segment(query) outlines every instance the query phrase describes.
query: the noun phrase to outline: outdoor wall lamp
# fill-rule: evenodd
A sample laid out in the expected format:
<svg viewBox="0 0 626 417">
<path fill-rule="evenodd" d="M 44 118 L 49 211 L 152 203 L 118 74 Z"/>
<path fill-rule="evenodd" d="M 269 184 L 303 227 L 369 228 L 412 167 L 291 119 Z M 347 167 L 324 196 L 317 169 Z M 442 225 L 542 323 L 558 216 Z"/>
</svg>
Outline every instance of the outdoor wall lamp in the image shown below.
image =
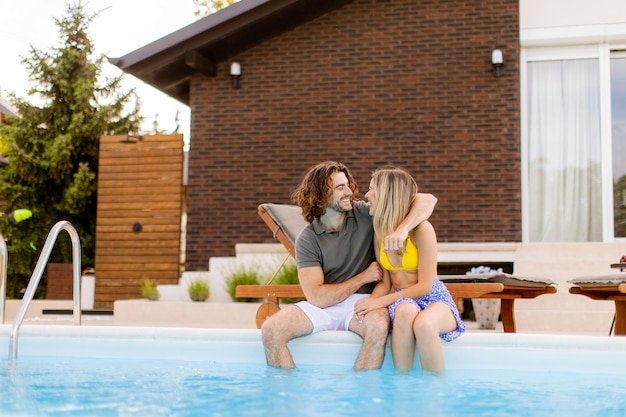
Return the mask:
<svg viewBox="0 0 626 417">
<path fill-rule="evenodd" d="M 502 75 L 503 56 L 502 51 L 498 49 L 494 49 L 492 52 L 492 62 L 494 74 L 494 76 L 499 77 Z"/>
<path fill-rule="evenodd" d="M 237 62 L 232 62 L 230 68 L 230 73 L 232 80 L 232 87 L 236 89 L 240 88 L 241 65 Z"/>
</svg>

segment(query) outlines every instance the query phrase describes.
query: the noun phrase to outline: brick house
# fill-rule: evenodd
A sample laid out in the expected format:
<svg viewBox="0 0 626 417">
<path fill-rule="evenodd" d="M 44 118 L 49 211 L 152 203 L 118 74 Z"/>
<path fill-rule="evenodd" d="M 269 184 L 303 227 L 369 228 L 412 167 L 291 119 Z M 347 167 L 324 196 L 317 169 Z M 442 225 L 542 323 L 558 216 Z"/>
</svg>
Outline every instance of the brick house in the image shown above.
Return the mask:
<svg viewBox="0 0 626 417">
<path fill-rule="evenodd" d="M 606 326 L 612 306 L 568 294 L 568 279 L 585 274 L 612 273 L 609 265 L 626 252 L 626 93 L 626 3 L 617 0 L 577 1 L 574 7 L 569 0 L 451 0 L 243 0 L 111 62 L 192 108 L 187 193 L 186 271 L 207 270 L 209 258 L 233 255 L 235 244 L 276 242 L 255 213 L 260 202 L 289 203 L 289 195 L 309 167 L 330 158 L 348 164 L 364 193 L 372 170 L 388 163 L 409 168 L 423 191 L 434 193 L 440 202 L 431 220 L 437 229 L 441 261 L 467 263 L 497 260 L 509 263 L 517 275 L 548 276 L 560 284 L 557 295 L 517 301 L 516 313 L 522 329 L 529 322 L 535 330 L 565 328 L 584 331 Z M 491 52 L 501 50 L 504 62 L 500 76 L 495 75 Z M 240 64 L 240 88 L 233 88 L 230 72 L 232 62 Z"/>
<path fill-rule="evenodd" d="M 590 252 L 589 264 L 597 268 L 626 250 L 626 116 L 626 96 L 619 87 L 626 82 L 626 4 L 614 0 L 580 1 L 575 9 L 565 0 L 435 1 L 417 0 L 243 0 L 111 62 L 192 108 L 187 198 L 186 270 L 206 270 L 209 257 L 232 255 L 236 243 L 275 242 L 255 213 L 260 202 L 285 203 L 308 167 L 325 159 L 346 162 L 364 191 L 372 170 L 388 163 L 410 169 L 422 190 L 438 195 L 439 204 L 432 218 L 440 243 L 511 244 L 547 258 L 568 252 L 573 261 Z M 498 48 L 505 58 L 501 76 L 495 76 L 491 53 Z M 233 88 L 229 69 L 234 61 L 241 66 L 240 88 Z M 579 267 L 562 262 L 556 276 L 580 272 Z M 516 249 L 509 259 L 518 263 L 520 252 Z"/>
<path fill-rule="evenodd" d="M 517 0 L 448 2 L 401 0 L 387 2 L 365 1 L 272 1 L 244 0 L 141 49 L 111 62 L 192 107 L 192 133 L 189 160 L 186 269 L 206 269 L 210 257 L 231 255 L 236 242 L 273 242 L 272 236 L 255 214 L 259 202 L 289 202 L 289 195 L 308 167 L 327 158 L 342 161 L 350 167 L 362 189 L 367 186 L 372 169 L 389 163 L 409 168 L 424 191 L 435 193 L 441 202 L 433 219 L 440 241 L 492 242 L 521 240 L 520 162 L 519 17 Z M 502 77 L 494 77 L 491 61 L 492 49 L 501 49 L 506 61 Z M 241 64 L 241 89 L 232 88 L 229 67 L 235 61 Z"/>
</svg>

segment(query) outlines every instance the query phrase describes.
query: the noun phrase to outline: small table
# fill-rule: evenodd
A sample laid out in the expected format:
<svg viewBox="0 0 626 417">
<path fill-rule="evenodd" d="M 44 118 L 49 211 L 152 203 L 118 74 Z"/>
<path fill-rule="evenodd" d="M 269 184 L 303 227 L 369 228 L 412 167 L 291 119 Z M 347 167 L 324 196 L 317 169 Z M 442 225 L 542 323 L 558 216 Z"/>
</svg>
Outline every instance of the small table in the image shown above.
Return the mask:
<svg viewBox="0 0 626 417">
<path fill-rule="evenodd" d="M 578 294 L 586 296 L 594 300 L 601 300 L 614 301 L 615 306 L 614 335 L 618 335 L 622 336 L 626 335 L 626 283 L 620 283 L 614 282 L 608 285 L 599 284 L 595 285 L 591 284 L 585 285 L 577 285 L 569 289 L 570 294 Z M 626 263 L 622 262 L 609 265 L 613 269 L 619 269 L 623 272 L 626 267 Z"/>
<path fill-rule="evenodd" d="M 587 286 L 583 287 L 577 286 L 571 287 L 568 291 L 572 294 L 578 294 L 586 296 L 594 300 L 601 300 L 614 301 L 615 307 L 615 316 L 614 335 L 626 336 L 626 282 L 618 285 L 596 286 Z"/>
</svg>

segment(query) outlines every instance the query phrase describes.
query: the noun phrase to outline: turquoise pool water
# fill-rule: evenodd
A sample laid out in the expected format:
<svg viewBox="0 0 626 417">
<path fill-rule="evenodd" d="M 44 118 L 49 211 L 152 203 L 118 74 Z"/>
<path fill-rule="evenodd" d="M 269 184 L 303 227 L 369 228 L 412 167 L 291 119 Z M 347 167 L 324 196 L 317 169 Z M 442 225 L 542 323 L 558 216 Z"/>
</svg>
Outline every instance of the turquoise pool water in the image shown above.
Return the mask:
<svg viewBox="0 0 626 417">
<path fill-rule="evenodd" d="M 407 375 L 397 374 L 388 360 L 380 371 L 357 373 L 350 369 L 358 347 L 358 339 L 350 334 L 321 334 L 301 339 L 291 347 L 299 367 L 291 372 L 265 366 L 258 330 L 234 331 L 202 329 L 140 329 L 53 328 L 24 328 L 19 340 L 18 361 L 9 362 L 5 331 L 0 333 L 0 396 L 0 415 L 31 416 L 355 416 L 363 417 L 374 416 L 623 416 L 626 412 L 626 344 L 622 338 L 481 334 L 467 334 L 446 348 L 447 372 L 440 378 L 416 370 Z"/>
</svg>

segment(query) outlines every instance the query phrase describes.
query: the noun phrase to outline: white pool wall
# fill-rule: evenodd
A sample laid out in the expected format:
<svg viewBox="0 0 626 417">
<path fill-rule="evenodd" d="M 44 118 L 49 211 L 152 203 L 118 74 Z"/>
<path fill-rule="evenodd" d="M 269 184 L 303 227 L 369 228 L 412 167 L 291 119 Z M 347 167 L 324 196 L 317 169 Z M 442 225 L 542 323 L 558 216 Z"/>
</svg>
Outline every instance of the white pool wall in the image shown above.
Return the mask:
<svg viewBox="0 0 626 417">
<path fill-rule="evenodd" d="M 17 339 L 18 361 L 27 361 L 28 357 L 39 356 L 54 358 L 78 357 L 99 358 L 117 358 L 197 361 L 227 363 L 265 363 L 260 331 L 256 329 L 231 329 L 83 326 L 63 326 L 29 325 L 21 328 Z M 443 343 L 447 369 L 547 370 L 583 373 L 626 373 L 626 369 L 620 366 L 626 361 L 626 338 L 602 336 L 485 333 L 466 333 L 452 343 Z M 351 367 L 361 347 L 361 339 L 352 332 L 320 332 L 297 339 L 288 344 L 297 364 L 324 364 Z M 10 326 L 3 324 L 0 328 L 0 361 L 8 359 Z M 384 366 L 392 367 L 391 355 L 388 345 Z M 419 362 L 416 355 L 416 367 Z"/>
</svg>

